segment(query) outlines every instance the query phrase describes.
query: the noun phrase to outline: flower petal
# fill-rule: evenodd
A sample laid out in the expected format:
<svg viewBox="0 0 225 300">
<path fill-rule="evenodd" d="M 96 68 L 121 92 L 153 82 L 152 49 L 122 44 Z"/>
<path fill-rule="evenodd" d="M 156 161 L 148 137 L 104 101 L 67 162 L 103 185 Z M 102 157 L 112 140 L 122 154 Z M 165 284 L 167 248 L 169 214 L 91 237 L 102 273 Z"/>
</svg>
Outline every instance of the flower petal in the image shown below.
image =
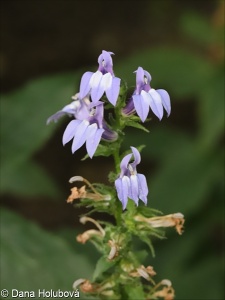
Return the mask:
<svg viewBox="0 0 225 300">
<path fill-rule="evenodd" d="M 111 55 L 115 54 L 113 52 L 109 52 L 104 50 L 102 52 L 102 58 L 105 62 L 105 65 L 108 66 L 113 66 L 113 63 Z"/>
<path fill-rule="evenodd" d="M 104 120 L 103 119 L 103 123 L 102 121 L 104 131 L 102 135 L 102 139 L 109 141 L 113 141 L 117 140 L 118 136 L 118 133 L 117 132 L 110 129 Z"/>
<path fill-rule="evenodd" d="M 147 203 L 148 187 L 147 185 L 146 178 L 143 174 L 139 174 L 138 172 L 137 176 L 138 180 L 138 187 L 139 193 L 138 191 L 138 196 L 146 205 Z"/>
<path fill-rule="evenodd" d="M 89 117 L 90 122 L 91 124 L 96 123 L 97 123 L 99 128 L 102 128 L 103 124 L 102 125 L 103 121 L 104 111 L 104 106 L 102 102 L 98 101 L 95 106 L 96 106 L 95 112 L 93 116 Z"/>
<path fill-rule="evenodd" d="M 130 182 L 128 177 L 126 176 L 122 177 L 124 178 L 118 178 L 115 182 L 115 184 L 117 192 L 118 197 L 122 204 L 123 210 L 125 209 L 128 201 L 128 193 Z"/>
<path fill-rule="evenodd" d="M 86 148 L 89 156 L 92 158 L 98 146 L 101 139 L 101 137 L 104 131 L 104 129 L 98 129 L 97 124 L 95 123 L 91 125 L 87 128 L 86 143 Z"/>
<path fill-rule="evenodd" d="M 73 101 L 69 104 L 64 107 L 63 107 L 62 111 L 63 111 L 67 113 L 71 113 L 71 111 L 75 111 L 81 107 L 81 102 L 78 100 L 74 100 L 76 101 Z"/>
<path fill-rule="evenodd" d="M 141 118 L 141 119 L 143 123 L 146 119 L 149 111 L 149 104 L 148 95 L 144 90 L 143 92 L 142 90 L 141 95 L 134 95 L 132 96 L 134 104 L 135 109 L 139 117 Z"/>
<path fill-rule="evenodd" d="M 105 90 L 109 89 L 111 87 L 112 83 L 112 75 L 109 73 L 105 73 L 107 74 L 104 74 L 101 81 L 101 85 L 103 85 L 104 89 Z"/>
<path fill-rule="evenodd" d="M 167 116 L 169 116 L 171 112 L 171 106 L 170 97 L 167 91 L 163 89 L 157 89 L 156 91 L 160 94 L 162 101 L 163 106 L 167 112 Z"/>
<path fill-rule="evenodd" d="M 93 73 L 92 77 L 91 75 L 90 84 L 91 88 L 95 88 L 98 87 L 99 84 L 103 76 L 103 74 L 99 71 L 95 71 L 97 72 Z"/>
<path fill-rule="evenodd" d="M 127 169 L 128 164 L 132 156 L 132 154 L 129 154 L 125 156 L 122 160 L 120 164 L 121 172 L 120 177 L 121 175 L 121 177 L 125 175 L 128 170 Z"/>
<path fill-rule="evenodd" d="M 137 165 L 141 162 L 141 157 L 139 152 L 137 148 L 131 146 L 131 147 L 133 154 L 134 158 L 134 162 L 132 164 L 131 162 L 131 166 L 134 168 L 132 169 L 135 169 Z"/>
<path fill-rule="evenodd" d="M 67 126 L 64 132 L 62 140 L 64 146 L 67 143 L 75 136 L 78 125 L 82 122 L 78 120 L 72 120 Z"/>
<path fill-rule="evenodd" d="M 86 139 L 86 132 L 89 125 L 89 122 L 87 120 L 83 120 L 79 125 L 76 130 L 76 134 L 73 141 L 72 146 L 72 153 L 73 153 L 78 149 L 85 143 Z"/>
<path fill-rule="evenodd" d="M 71 102 L 70 104 L 65 106 L 64 108 L 63 106 L 63 109 L 57 112 L 51 116 L 47 119 L 47 124 L 48 124 L 52 121 L 57 122 L 59 118 L 60 118 L 66 114 L 70 115 L 74 115 L 77 109 L 81 106 L 80 101 L 76 101 L 78 100 Z"/>
<path fill-rule="evenodd" d="M 146 84 L 148 84 L 149 85 L 151 81 L 152 78 L 151 77 L 150 73 L 145 70 L 144 71 L 144 76 L 145 76 L 147 80 Z"/>
<path fill-rule="evenodd" d="M 113 61 L 112 60 L 111 55 L 115 53 L 111 52 L 110 52 L 103 50 L 101 55 L 98 58 L 99 67 L 98 70 L 100 71 L 104 74 L 109 72 L 110 73 L 113 75 L 114 75 L 113 72 L 113 68 L 112 70 L 113 65 Z"/>
<path fill-rule="evenodd" d="M 131 175 L 130 178 L 130 187 L 128 195 L 130 199 L 132 199 L 136 204 L 137 206 L 138 204 L 138 179 L 136 175 Z"/>
<path fill-rule="evenodd" d="M 100 71 L 96 71 L 92 76 L 90 81 L 91 89 L 91 97 L 93 102 L 97 102 L 102 96 L 104 92 L 104 87 L 101 83 L 103 75 L 102 74 Z"/>
<path fill-rule="evenodd" d="M 133 101 L 132 96 L 128 101 L 125 107 L 122 109 L 122 113 L 125 115 L 129 115 L 135 113 L 135 110 Z"/>
<path fill-rule="evenodd" d="M 47 126 L 51 121 L 57 122 L 58 120 L 59 119 L 66 114 L 68 113 L 66 112 L 65 112 L 61 110 L 57 112 L 48 118 L 46 124 L 47 122 Z"/>
<path fill-rule="evenodd" d="M 148 93 L 151 97 L 150 98 L 150 105 L 151 109 L 156 116 L 161 120 L 163 116 L 163 111 L 162 100 L 160 94 L 157 93 L 155 89 L 151 88 Z"/>
<path fill-rule="evenodd" d="M 120 78 L 116 77 L 113 77 L 112 80 L 111 86 L 106 89 L 106 95 L 110 103 L 115 106 L 119 95 L 120 87 L 120 80 L 121 82 Z"/>
<path fill-rule="evenodd" d="M 140 93 L 140 89 L 141 87 L 144 83 L 144 69 L 141 67 L 137 67 L 139 68 L 135 71 L 136 75 L 136 86 L 137 88 L 139 93 Z"/>
<path fill-rule="evenodd" d="M 81 79 L 79 95 L 80 99 L 83 99 L 89 92 L 91 87 L 90 85 L 90 81 L 93 74 L 93 72 L 88 72 L 84 73 Z"/>
</svg>

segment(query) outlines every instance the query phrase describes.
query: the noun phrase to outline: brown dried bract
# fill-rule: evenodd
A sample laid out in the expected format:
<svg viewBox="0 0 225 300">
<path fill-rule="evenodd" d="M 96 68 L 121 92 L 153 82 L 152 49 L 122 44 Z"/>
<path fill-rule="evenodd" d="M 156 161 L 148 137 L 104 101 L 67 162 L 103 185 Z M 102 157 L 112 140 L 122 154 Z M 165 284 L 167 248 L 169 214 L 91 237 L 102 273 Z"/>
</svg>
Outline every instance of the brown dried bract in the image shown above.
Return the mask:
<svg viewBox="0 0 225 300">
<path fill-rule="evenodd" d="M 71 193 L 67 200 L 67 203 L 71 203 L 76 199 L 85 198 L 86 194 L 86 187 L 85 185 L 80 188 L 75 187 L 71 188 Z"/>
<path fill-rule="evenodd" d="M 92 283 L 88 280 L 84 281 L 81 285 L 80 283 L 80 290 L 84 293 L 92 293 L 96 292 L 96 288 L 94 284 L 90 284 Z"/>
<path fill-rule="evenodd" d="M 163 286 L 164 287 L 160 290 L 156 291 L 153 295 L 155 297 L 159 297 L 164 299 L 165 300 L 173 300 L 175 296 L 175 292 L 170 281 L 170 280 L 165 279 L 160 282 L 160 283 L 155 286 L 155 288 L 157 288 L 161 286 Z"/>
<path fill-rule="evenodd" d="M 110 250 L 110 254 L 109 252 L 108 258 L 109 260 L 113 260 L 114 258 L 118 256 L 118 249 L 119 247 L 114 240 L 109 240 L 108 242 L 108 246 L 109 245 L 111 249 Z"/>
<path fill-rule="evenodd" d="M 173 213 L 175 214 L 170 214 L 168 215 L 155 217 L 149 218 L 145 218 L 144 216 L 140 215 L 135 216 L 134 219 L 137 221 L 141 222 L 146 223 L 155 228 L 160 227 L 175 227 L 176 231 L 181 235 L 183 232 L 183 227 L 185 220 L 183 214 L 179 213 Z"/>
<path fill-rule="evenodd" d="M 141 266 L 134 270 L 129 273 L 131 275 L 129 276 L 136 277 L 142 277 L 146 279 L 147 280 L 153 281 L 151 279 L 151 277 L 152 277 L 156 275 L 156 273 L 153 268 L 152 266 L 148 266 L 145 268 L 142 264 Z"/>
<path fill-rule="evenodd" d="M 94 236 L 98 236 L 102 237 L 102 233 L 100 231 L 93 229 L 91 229 L 84 232 L 85 233 L 79 234 L 76 238 L 77 242 L 84 244 L 92 237 Z"/>
</svg>

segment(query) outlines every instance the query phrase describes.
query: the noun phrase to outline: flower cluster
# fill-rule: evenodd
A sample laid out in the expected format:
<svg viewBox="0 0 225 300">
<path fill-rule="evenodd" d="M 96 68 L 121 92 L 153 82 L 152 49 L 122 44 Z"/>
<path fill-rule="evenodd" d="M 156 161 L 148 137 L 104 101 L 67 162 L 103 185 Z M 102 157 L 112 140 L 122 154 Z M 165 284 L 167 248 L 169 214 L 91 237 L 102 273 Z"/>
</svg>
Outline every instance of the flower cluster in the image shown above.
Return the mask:
<svg viewBox="0 0 225 300">
<path fill-rule="evenodd" d="M 84 73 L 81 79 L 79 93 L 72 97 L 73 102 L 65 106 L 64 108 L 48 118 L 47 122 L 56 121 L 64 115 L 73 116 L 74 119 L 70 121 L 65 130 L 63 136 L 62 141 L 64 145 L 73 140 L 72 145 L 72 153 L 74 153 L 86 143 L 87 152 L 90 158 L 93 157 L 101 140 L 110 141 L 116 141 L 118 137 L 117 131 L 111 129 L 104 119 L 104 101 L 102 98 L 104 94 L 112 105 L 116 107 L 120 90 L 120 78 L 116 77 L 113 70 L 112 52 L 108 52 L 103 50 L 98 59 L 99 66 L 97 72 L 88 72 Z M 163 106 L 169 115 L 171 111 L 170 98 L 168 94 L 165 90 L 161 89 L 156 90 L 150 87 L 151 75 L 140 66 L 136 71 L 136 88 L 132 96 L 127 103 L 121 110 L 121 116 L 128 116 L 136 112 L 143 123 L 146 119 L 150 108 L 155 115 L 161 120 L 163 113 Z M 120 165 L 121 171 L 119 178 L 115 182 L 115 184 L 119 199 L 122 204 L 124 210 L 130 197 L 138 206 L 138 200 L 140 199 L 147 205 L 148 186 L 144 175 L 137 173 L 136 167 L 140 162 L 140 154 L 135 147 L 131 147 L 134 158 L 134 163 L 129 163 L 132 154 L 125 156 L 122 160 Z"/>
<path fill-rule="evenodd" d="M 147 130 L 140 122 L 145 122 L 150 110 L 161 121 L 165 110 L 168 117 L 171 112 L 171 106 L 169 94 L 163 89 L 154 89 L 150 86 L 151 75 L 140 66 L 136 71 L 136 86 L 131 96 L 127 99 L 127 89 L 120 79 L 114 74 L 112 57 L 113 53 L 103 50 L 98 59 L 98 68 L 96 72 L 89 71 L 84 73 L 80 82 L 79 92 L 72 97 L 72 102 L 48 118 L 47 124 L 52 121 L 56 122 L 64 115 L 72 117 L 63 134 L 62 141 L 63 145 L 72 141 L 72 153 L 74 153 L 85 144 L 88 156 L 92 159 L 94 155 L 113 156 L 115 164 L 115 171 L 109 173 L 109 181 L 114 183 L 112 187 L 103 184 L 91 183 L 82 176 L 75 176 L 70 179 L 69 183 L 81 182 L 83 186 L 71 188 L 71 192 L 66 203 L 77 203 L 79 198 L 78 205 L 93 208 L 90 212 L 79 219 L 82 224 L 89 222 L 95 225 L 95 228 L 87 229 L 76 237 L 77 242 L 84 244 L 90 241 L 102 255 L 97 264 L 92 283 L 87 279 L 80 278 L 74 282 L 73 287 L 88 295 L 97 296 L 103 299 L 128 299 L 133 298 L 133 294 L 142 299 L 159 299 L 170 300 L 174 299 L 174 290 L 170 281 L 166 279 L 156 284 L 153 278 L 156 274 L 152 266 L 145 267 L 140 261 L 136 250 L 132 251 L 133 237 L 137 237 L 148 246 L 154 256 L 154 251 L 151 241 L 151 236 L 163 238 L 163 234 L 160 228 L 174 227 L 179 234 L 183 233 L 184 217 L 181 213 L 170 214 L 165 216 L 158 216 L 155 210 L 147 206 L 148 189 L 146 177 L 136 170 L 141 161 L 141 147 L 130 146 L 131 152 L 120 153 L 122 143 L 124 136 L 124 127 L 129 126 Z M 115 224 L 108 222 L 94 219 L 90 217 L 91 213 L 96 211 L 110 214 L 115 218 Z M 139 208 L 139 199 L 146 205 Z M 143 278 L 148 284 L 142 284 Z M 111 112 L 107 115 L 107 109 Z M 142 258 L 143 253 L 139 253 Z"/>
<path fill-rule="evenodd" d="M 70 104 L 66 106 L 60 111 L 48 118 L 47 123 L 53 120 L 56 121 L 65 114 L 72 115 L 75 119 L 70 121 L 70 122 L 67 126 L 62 139 L 64 145 L 73 139 L 72 148 L 72 154 L 78 149 L 86 142 L 86 146 L 88 155 L 92 158 L 100 142 L 101 138 L 110 141 L 117 140 L 117 133 L 111 130 L 107 125 L 103 118 L 104 116 L 104 112 L 103 103 L 99 101 L 94 104 L 86 97 L 81 100 L 78 93 L 72 99 L 76 99 Z"/>
<path fill-rule="evenodd" d="M 100 101 L 104 94 L 112 105 L 116 107 L 120 89 L 120 78 L 116 77 L 113 70 L 112 52 L 108 52 L 103 50 L 101 55 L 98 58 L 99 67 L 95 73 L 91 72 L 84 73 L 81 79 L 79 93 L 72 97 L 74 101 L 47 119 L 47 124 L 52 121 L 56 121 L 65 114 L 75 117 L 68 125 L 63 136 L 63 146 L 73 139 L 72 148 L 72 153 L 74 153 L 86 142 L 87 153 L 92 158 L 99 144 L 101 139 L 108 141 L 115 141 L 118 137 L 117 132 L 112 130 L 104 119 L 104 102 Z M 136 88 L 131 98 L 122 110 L 121 115 L 129 115 L 136 112 L 143 122 L 146 120 L 150 107 L 154 114 L 161 120 L 163 113 L 163 106 L 169 116 L 171 109 L 170 98 L 167 92 L 163 89 L 155 90 L 150 87 L 151 75 L 140 67 L 136 70 Z"/>
</svg>

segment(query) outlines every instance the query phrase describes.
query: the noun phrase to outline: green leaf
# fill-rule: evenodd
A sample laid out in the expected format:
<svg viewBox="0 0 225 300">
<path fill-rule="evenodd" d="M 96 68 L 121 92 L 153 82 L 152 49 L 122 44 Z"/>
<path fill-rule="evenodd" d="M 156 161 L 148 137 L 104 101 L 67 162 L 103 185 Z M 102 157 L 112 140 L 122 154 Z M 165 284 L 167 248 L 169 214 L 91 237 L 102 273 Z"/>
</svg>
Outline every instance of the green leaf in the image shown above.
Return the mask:
<svg viewBox="0 0 225 300">
<path fill-rule="evenodd" d="M 139 250 L 141 251 L 135 251 L 135 254 L 138 260 L 139 260 L 142 264 L 144 260 L 145 262 L 145 260 L 148 256 L 149 255 L 148 251 L 144 250 Z"/>
<path fill-rule="evenodd" d="M 147 236 L 146 232 L 145 230 L 145 234 L 140 234 L 138 235 L 141 241 L 142 240 L 146 245 L 147 243 L 147 245 L 149 248 L 153 257 L 155 257 L 155 251 L 152 243 L 150 238 Z"/>
<path fill-rule="evenodd" d="M 143 215 L 143 216 L 148 218 L 164 214 L 160 211 L 146 206 L 139 206 L 135 209 L 137 209 L 137 213 L 139 213 Z"/>
<path fill-rule="evenodd" d="M 93 276 L 93 281 L 97 281 L 95 280 L 97 279 L 105 272 L 111 268 L 115 265 L 115 260 L 111 261 L 107 260 L 107 258 L 103 256 L 103 257 L 100 258 L 97 263 L 96 266 Z"/>
<path fill-rule="evenodd" d="M 110 171 L 108 175 L 108 178 L 109 182 L 114 183 L 118 175 L 115 173 L 111 171 Z"/>
<path fill-rule="evenodd" d="M 126 121 L 126 126 L 132 127 L 143 130 L 144 131 L 148 133 L 149 133 L 149 130 L 144 127 L 144 126 L 137 122 L 130 120 L 128 121 Z"/>
<path fill-rule="evenodd" d="M 127 298 L 125 299 L 134 300 L 145 300 L 146 298 L 143 290 L 143 286 L 140 282 L 138 283 L 133 283 L 128 285 L 124 285 L 124 289 L 127 295 Z"/>
<path fill-rule="evenodd" d="M 32 291 L 33 290 L 44 289 L 49 290 L 51 289 L 56 290 L 60 289 L 66 291 L 71 291 L 73 282 L 77 279 L 82 278 L 90 278 L 94 268 L 87 261 L 84 253 L 79 252 L 69 246 L 67 241 L 55 234 L 47 232 L 31 222 L 24 219 L 16 214 L 2 208 L 1 211 L 1 247 L 0 245 L 1 255 L 0 259 L 1 265 L 1 288 L 11 289 L 26 290 Z"/>
<path fill-rule="evenodd" d="M 94 156 L 102 156 L 107 157 L 111 155 L 114 151 L 114 145 L 111 143 L 110 143 L 103 145 L 104 144 L 99 144 L 95 153 Z M 85 159 L 89 158 L 88 154 L 86 155 L 82 158 L 82 161 L 87 160 Z"/>
</svg>

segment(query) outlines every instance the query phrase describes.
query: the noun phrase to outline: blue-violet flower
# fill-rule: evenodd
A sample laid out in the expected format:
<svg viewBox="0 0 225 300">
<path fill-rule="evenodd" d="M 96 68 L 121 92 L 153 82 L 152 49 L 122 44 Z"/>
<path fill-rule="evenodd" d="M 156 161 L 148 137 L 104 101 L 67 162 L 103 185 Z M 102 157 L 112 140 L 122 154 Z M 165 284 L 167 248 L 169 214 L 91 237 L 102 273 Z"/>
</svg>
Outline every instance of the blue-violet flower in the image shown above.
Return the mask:
<svg viewBox="0 0 225 300">
<path fill-rule="evenodd" d="M 105 92 L 108 99 L 111 104 L 115 106 L 119 94 L 120 86 L 120 78 L 115 77 L 113 70 L 113 62 L 111 56 L 114 53 L 103 50 L 101 55 L 98 58 L 99 68 L 95 73 L 89 72 L 84 73 L 81 79 L 80 90 L 79 94 L 82 99 L 90 93 L 92 101 L 95 103 L 100 100 L 104 93 Z"/>
<path fill-rule="evenodd" d="M 151 79 L 151 75 L 140 66 L 136 71 L 136 88 L 132 96 L 125 107 L 123 109 L 123 114 L 128 115 L 134 113 L 136 109 L 136 111 L 143 123 L 145 121 L 149 112 L 149 107 L 157 117 L 161 120 L 163 116 L 163 106 L 167 112 L 167 116 L 169 116 L 171 112 L 171 106 L 170 99 L 169 95 L 166 90 L 162 89 L 156 89 L 151 88 L 150 83 Z"/>
<path fill-rule="evenodd" d="M 60 111 L 59 111 L 47 119 L 47 124 L 52 121 L 56 122 L 59 118 L 65 114 L 72 115 L 75 119 L 71 121 L 67 126 L 64 132 L 62 141 L 64 145 L 73 139 L 72 148 L 72 154 L 78 149 L 86 142 L 86 148 L 89 156 L 92 158 L 100 142 L 101 138 L 108 141 L 112 141 L 117 140 L 118 134 L 110 129 L 107 125 L 103 118 L 104 112 L 103 103 L 99 101 L 95 103 L 90 102 L 89 98 L 86 97 L 80 101 L 79 94 L 78 94 L 73 97 L 74 101 L 70 104 L 66 106 Z"/>
<path fill-rule="evenodd" d="M 144 175 L 137 173 L 136 166 L 140 163 L 141 159 L 140 153 L 135 147 L 131 147 L 133 154 L 129 154 L 125 156 L 122 160 L 120 165 L 121 171 L 120 175 L 118 179 L 116 179 L 115 184 L 119 200 L 121 201 L 123 209 L 125 209 L 128 201 L 128 197 L 134 201 L 138 206 L 138 202 L 140 198 L 146 205 L 147 201 L 148 189 L 146 179 Z M 131 164 L 129 162 L 133 155 L 134 160 Z"/>
</svg>

